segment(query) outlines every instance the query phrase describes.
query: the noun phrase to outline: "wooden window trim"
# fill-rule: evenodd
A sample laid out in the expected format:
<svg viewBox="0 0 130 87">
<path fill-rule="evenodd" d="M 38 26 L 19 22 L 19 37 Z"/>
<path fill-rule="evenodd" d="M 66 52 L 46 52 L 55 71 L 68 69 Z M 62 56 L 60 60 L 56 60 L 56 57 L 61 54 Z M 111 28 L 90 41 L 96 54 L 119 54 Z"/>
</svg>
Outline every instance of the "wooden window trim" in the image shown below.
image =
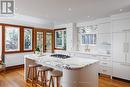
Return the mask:
<svg viewBox="0 0 130 87">
<path fill-rule="evenodd" d="M 17 53 L 21 52 L 20 49 L 21 51 L 21 47 L 22 46 L 20 46 L 19 51 L 10 51 L 6 52 L 5 49 L 5 29 L 6 25 L 2 25 L 2 48 L 3 46 L 2 53 L 6 54 L 4 53 L 8 54 L 9 53 Z M 16 26 L 11 26 L 7 25 L 7 26 L 12 27 L 18 27 Z M 21 41 L 20 40 L 20 44 L 18 45 L 21 45 Z M 21 39 L 21 36 L 18 37 Z M 20 28 L 19 27 L 19 29 L 20 29 Z M 21 34 L 21 33 L 20 32 L 20 34 Z"/>
<path fill-rule="evenodd" d="M 24 27 L 21 28 L 21 29 L 23 33 L 21 33 L 22 35 L 22 43 L 21 41 L 23 48 L 22 46 L 22 51 L 25 52 L 33 52 L 34 50 L 34 42 L 33 44 L 34 38 L 34 28 Z M 25 50 L 24 47 L 24 29 L 26 28 L 33 30 L 32 31 L 32 49 L 30 50 Z"/>
<path fill-rule="evenodd" d="M 34 40 L 35 40 L 34 49 L 36 48 L 37 44 L 37 32 L 42 32 L 43 34 L 43 44 L 44 42 L 43 47 L 43 52 L 45 52 L 45 48 L 46 44 L 45 41 L 46 43 L 46 32 L 52 32 L 52 52 L 54 52 L 54 38 L 55 40 L 54 35 L 54 30 L 47 29 L 43 29 L 37 28 L 39 29 L 35 29 L 34 35 L 35 33 L 34 37 L 35 35 Z"/>
<path fill-rule="evenodd" d="M 54 42 L 55 39 L 54 34 L 55 36 L 54 30 L 49 29 L 37 28 L 25 26 L 11 24 L 7 24 L 1 23 L 0 24 L 2 27 L 2 54 L 8 54 L 19 53 L 30 52 L 34 52 L 36 45 L 36 32 L 43 32 L 43 35 L 45 35 L 45 32 L 52 32 L 52 52 L 54 52 L 54 46 L 55 40 Z M 5 52 L 5 26 L 15 27 L 19 27 L 20 29 L 20 50 L 18 51 L 13 51 Z M 32 45 L 32 50 L 24 50 L 24 28 L 28 28 L 33 30 L 32 33 L 33 31 L 32 36 L 32 42 L 33 40 Z M 45 38 L 44 40 L 43 44 L 45 42 Z M 45 48 L 45 43 L 44 46 Z M 44 51 L 45 53 L 45 50 Z"/>
<path fill-rule="evenodd" d="M 32 29 L 32 41 L 35 41 L 34 40 L 34 31 L 35 31 L 33 27 L 22 26 L 9 24 L 4 24 L 0 23 L 0 24 L 2 27 L 2 53 L 5 54 L 19 53 L 29 52 L 33 52 L 34 50 L 34 43 L 32 42 L 32 50 L 24 50 L 24 28 L 27 28 Z M 19 35 L 20 39 L 20 45 L 19 43 L 20 47 L 20 50 L 18 51 L 10 51 L 6 52 L 5 49 L 5 26 L 14 27 L 19 27 L 20 29 L 20 37 Z"/>
<path fill-rule="evenodd" d="M 62 30 L 66 30 L 66 28 L 61 28 L 57 29 L 54 29 L 54 50 L 66 50 L 63 48 L 64 49 L 60 48 L 56 48 L 55 45 L 55 32 L 58 31 Z"/>
</svg>

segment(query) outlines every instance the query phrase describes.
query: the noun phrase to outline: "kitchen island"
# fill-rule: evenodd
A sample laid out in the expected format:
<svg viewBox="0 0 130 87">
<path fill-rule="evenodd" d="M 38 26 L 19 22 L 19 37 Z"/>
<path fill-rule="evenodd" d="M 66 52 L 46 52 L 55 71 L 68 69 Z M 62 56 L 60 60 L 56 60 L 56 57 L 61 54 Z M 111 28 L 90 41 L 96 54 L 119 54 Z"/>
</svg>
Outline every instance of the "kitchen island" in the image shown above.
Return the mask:
<svg viewBox="0 0 130 87">
<path fill-rule="evenodd" d="M 98 65 L 99 61 L 97 60 L 90 59 L 84 58 L 80 58 L 75 56 L 68 58 L 65 59 L 53 57 L 49 55 L 51 54 L 45 54 L 41 56 L 37 56 L 34 54 L 30 54 L 32 55 L 27 55 L 25 56 L 24 65 L 25 65 L 24 70 L 24 77 L 26 81 L 27 73 L 28 65 L 31 64 L 41 64 L 41 65 L 50 67 L 54 69 L 59 70 L 63 72 L 63 75 L 60 82 L 61 82 L 62 87 L 98 87 L 98 77 L 99 63 Z"/>
</svg>

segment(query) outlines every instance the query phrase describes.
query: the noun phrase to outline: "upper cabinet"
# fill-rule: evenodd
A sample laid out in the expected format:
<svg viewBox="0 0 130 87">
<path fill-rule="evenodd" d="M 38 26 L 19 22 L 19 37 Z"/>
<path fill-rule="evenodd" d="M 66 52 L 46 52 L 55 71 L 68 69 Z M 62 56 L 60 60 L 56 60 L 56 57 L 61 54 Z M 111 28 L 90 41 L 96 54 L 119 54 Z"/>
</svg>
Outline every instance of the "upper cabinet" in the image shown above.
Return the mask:
<svg viewBox="0 0 130 87">
<path fill-rule="evenodd" d="M 117 20 L 112 20 L 112 30 L 113 28 L 112 32 L 120 32 L 130 30 L 130 18 L 125 19 L 127 18 L 123 19 Z"/>
<path fill-rule="evenodd" d="M 99 24 L 98 29 L 98 33 L 111 33 L 111 23 L 109 22 L 105 23 L 103 23 Z"/>
<path fill-rule="evenodd" d="M 66 29 L 55 29 L 55 49 L 66 50 Z"/>
</svg>

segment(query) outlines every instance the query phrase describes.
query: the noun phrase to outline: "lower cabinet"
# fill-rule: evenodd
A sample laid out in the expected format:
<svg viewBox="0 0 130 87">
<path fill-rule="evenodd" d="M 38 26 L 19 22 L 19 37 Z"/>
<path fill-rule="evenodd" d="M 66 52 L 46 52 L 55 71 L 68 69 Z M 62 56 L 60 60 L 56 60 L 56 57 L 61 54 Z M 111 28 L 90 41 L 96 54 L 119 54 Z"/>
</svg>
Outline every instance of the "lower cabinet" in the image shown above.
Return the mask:
<svg viewBox="0 0 130 87">
<path fill-rule="evenodd" d="M 100 64 L 100 72 L 101 74 L 112 75 L 112 67 L 102 66 Z"/>
<path fill-rule="evenodd" d="M 113 62 L 113 76 L 116 77 L 128 80 L 130 80 L 130 65 L 128 64 L 123 63 L 119 63 Z"/>
<path fill-rule="evenodd" d="M 112 64 L 111 57 L 109 56 L 95 55 L 90 54 L 92 55 L 88 54 L 82 53 L 75 53 L 75 56 L 84 58 L 95 59 L 100 61 L 99 65 L 100 63 L 100 68 L 98 72 L 102 74 L 111 75 L 112 75 Z"/>
</svg>

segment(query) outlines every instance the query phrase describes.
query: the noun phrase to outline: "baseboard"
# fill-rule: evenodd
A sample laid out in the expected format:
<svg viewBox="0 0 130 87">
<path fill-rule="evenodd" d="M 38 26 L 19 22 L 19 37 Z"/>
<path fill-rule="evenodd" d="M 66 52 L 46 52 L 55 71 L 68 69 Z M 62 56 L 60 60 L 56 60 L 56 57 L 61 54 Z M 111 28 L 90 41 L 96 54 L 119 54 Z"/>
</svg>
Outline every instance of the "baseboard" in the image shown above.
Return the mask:
<svg viewBox="0 0 130 87">
<path fill-rule="evenodd" d="M 20 65 L 19 65 L 6 67 L 6 70 L 10 70 L 15 69 L 24 68 L 24 64 Z"/>
<path fill-rule="evenodd" d="M 125 82 L 130 83 L 130 80 L 128 80 L 116 77 L 112 77 L 112 79 L 115 79 L 120 80 Z"/>
</svg>

